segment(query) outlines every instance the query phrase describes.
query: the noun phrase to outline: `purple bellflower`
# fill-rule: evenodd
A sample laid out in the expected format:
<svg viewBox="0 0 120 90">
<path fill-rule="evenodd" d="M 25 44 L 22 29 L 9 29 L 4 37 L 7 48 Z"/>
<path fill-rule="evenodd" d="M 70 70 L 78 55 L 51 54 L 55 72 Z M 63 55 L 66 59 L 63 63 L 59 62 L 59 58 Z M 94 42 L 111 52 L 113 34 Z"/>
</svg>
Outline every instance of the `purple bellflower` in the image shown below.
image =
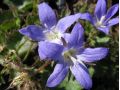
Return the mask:
<svg viewBox="0 0 120 90">
<path fill-rule="evenodd" d="M 98 2 L 97 2 L 94 14 L 93 18 L 91 14 L 87 13 L 81 15 L 81 19 L 84 19 L 89 21 L 99 30 L 105 33 L 105 34 L 109 34 L 110 27 L 119 23 L 119 18 L 118 17 L 111 19 L 117 12 L 119 7 L 119 5 L 117 4 L 113 5 L 107 12 L 106 9 L 106 0 L 98 0 Z"/>
<path fill-rule="evenodd" d="M 39 51 L 39 55 L 41 59 L 42 60 L 43 60 L 47 58 L 54 59 L 56 60 L 56 57 L 58 57 L 60 52 L 62 52 L 62 48 L 63 49 L 61 45 L 62 45 L 61 39 L 66 29 L 72 25 L 73 23 L 79 19 L 80 15 L 78 14 L 67 16 L 59 20 L 57 24 L 57 20 L 56 15 L 55 13 L 49 5 L 45 3 L 40 3 L 42 4 L 38 5 L 38 11 L 40 20 L 42 24 L 42 26 L 30 25 L 29 25 L 26 27 L 19 30 L 20 33 L 30 38 L 35 41 L 38 41 L 39 46 L 38 53 Z"/>
<path fill-rule="evenodd" d="M 86 89 L 90 89 L 92 86 L 92 81 L 87 68 L 84 63 L 84 62 L 89 63 L 101 60 L 102 59 L 107 55 L 108 51 L 108 49 L 106 48 L 101 47 L 97 48 L 84 48 L 83 46 L 84 40 L 83 33 L 84 35 L 84 30 L 80 24 L 78 22 L 74 27 L 71 33 L 66 33 L 64 36 L 64 38 L 66 42 L 63 43 L 66 43 L 63 48 L 64 48 L 62 52 L 61 51 L 61 56 L 57 58 L 59 58 L 64 62 L 58 63 L 55 67 L 55 68 L 53 72 L 48 79 L 47 84 L 48 87 L 54 87 L 61 83 L 63 81 L 67 74 L 69 70 L 70 68 L 70 70 L 75 77 L 79 84 Z"/>
</svg>

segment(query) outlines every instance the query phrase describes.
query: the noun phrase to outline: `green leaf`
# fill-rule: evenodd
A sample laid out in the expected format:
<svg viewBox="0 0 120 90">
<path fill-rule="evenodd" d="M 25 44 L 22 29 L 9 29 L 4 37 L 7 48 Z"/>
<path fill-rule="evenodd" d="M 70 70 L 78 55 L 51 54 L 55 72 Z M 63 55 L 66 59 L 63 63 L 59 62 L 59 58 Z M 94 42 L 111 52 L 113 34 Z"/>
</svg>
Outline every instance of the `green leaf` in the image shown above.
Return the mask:
<svg viewBox="0 0 120 90">
<path fill-rule="evenodd" d="M 93 67 L 91 67 L 88 69 L 91 77 L 92 77 L 95 71 Z"/>
<path fill-rule="evenodd" d="M 33 5 L 33 1 L 29 0 L 30 1 L 26 0 L 25 0 L 22 5 L 19 6 L 18 9 L 23 12 L 28 12 L 31 8 L 32 10 Z"/>
<path fill-rule="evenodd" d="M 5 84 L 5 81 L 1 74 L 0 75 L 0 85 Z"/>
<path fill-rule="evenodd" d="M 110 38 L 106 36 L 101 38 L 100 37 L 96 37 L 97 44 L 98 43 L 107 43 L 110 39 Z"/>
<path fill-rule="evenodd" d="M 3 22 L 0 26 L 0 30 L 5 31 L 3 32 L 7 32 L 9 30 L 13 30 L 18 29 L 20 25 L 17 24 L 20 24 L 20 19 L 18 17 L 17 19 L 15 18 L 13 19 L 9 19 Z M 18 20 L 19 20 L 19 21 L 18 22 Z"/>
<path fill-rule="evenodd" d="M 13 15 L 11 11 L 9 10 L 7 11 L 2 11 L 2 13 L 0 13 L 0 23 L 2 23 L 2 22 L 13 18 Z"/>
<path fill-rule="evenodd" d="M 16 49 L 19 55 L 24 55 L 26 52 L 27 54 L 27 52 L 29 49 L 32 50 L 37 46 L 37 44 L 30 41 L 28 38 L 24 37 L 23 37 L 20 42 L 16 45 Z M 31 45 L 32 45 L 32 46 L 31 47 Z"/>
<path fill-rule="evenodd" d="M 82 90 L 82 86 L 81 88 L 80 84 L 77 84 L 79 83 L 75 80 L 73 75 L 72 74 L 69 81 L 68 78 L 68 74 L 67 76 L 63 82 L 55 89 L 59 90 L 63 89 L 61 90 Z"/>
</svg>

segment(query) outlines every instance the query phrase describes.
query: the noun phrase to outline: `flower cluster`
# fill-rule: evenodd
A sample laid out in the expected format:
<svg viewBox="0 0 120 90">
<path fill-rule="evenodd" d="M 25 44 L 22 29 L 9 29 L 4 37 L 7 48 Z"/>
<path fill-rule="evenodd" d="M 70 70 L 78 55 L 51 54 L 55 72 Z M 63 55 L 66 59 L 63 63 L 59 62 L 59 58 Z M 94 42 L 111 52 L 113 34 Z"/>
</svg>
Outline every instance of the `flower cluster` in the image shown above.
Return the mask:
<svg viewBox="0 0 120 90">
<path fill-rule="evenodd" d="M 118 9 L 118 5 L 115 5 L 109 9 L 106 15 L 106 4 L 105 0 L 98 0 L 97 5 L 95 11 L 94 17 L 92 17 L 89 13 L 85 13 L 83 14 L 79 13 L 72 15 L 67 16 L 61 19 L 57 22 L 56 14 L 55 13 L 49 5 L 45 3 L 40 3 L 42 4 L 38 5 L 38 10 L 40 21 L 42 22 L 42 26 L 30 25 L 26 27 L 19 30 L 20 33 L 32 39 L 33 40 L 38 42 L 38 52 L 41 60 L 45 60 L 49 58 L 52 60 L 56 61 L 57 63 L 53 72 L 48 79 L 47 84 L 48 87 L 54 87 L 61 83 L 63 81 L 67 74 L 69 70 L 70 70 L 75 77 L 79 84 L 85 88 L 86 89 L 90 89 L 92 86 L 92 81 L 87 68 L 84 63 L 89 63 L 101 60 L 102 59 L 107 55 L 108 51 L 108 49 L 103 47 L 91 48 L 85 48 L 83 44 L 84 44 L 84 30 L 81 24 L 76 21 L 80 20 L 78 19 L 84 19 L 90 21 L 97 29 L 102 31 L 107 34 L 108 34 L 109 30 L 110 27 L 118 23 L 118 17 L 110 20 L 111 17 L 116 13 Z M 77 22 L 75 25 L 72 30 L 71 33 L 67 33 L 66 31 L 73 23 Z"/>
</svg>

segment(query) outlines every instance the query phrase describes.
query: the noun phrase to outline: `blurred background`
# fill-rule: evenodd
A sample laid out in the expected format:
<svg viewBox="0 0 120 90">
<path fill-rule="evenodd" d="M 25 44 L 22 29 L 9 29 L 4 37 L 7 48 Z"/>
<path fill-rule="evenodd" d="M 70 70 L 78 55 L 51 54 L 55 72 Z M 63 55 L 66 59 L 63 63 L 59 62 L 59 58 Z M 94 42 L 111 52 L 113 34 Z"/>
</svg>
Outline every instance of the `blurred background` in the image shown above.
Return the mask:
<svg viewBox="0 0 120 90">
<path fill-rule="evenodd" d="M 54 10 L 55 11 L 58 18 L 59 19 L 65 16 L 81 12 L 81 13 L 88 12 L 93 13 L 97 0 L 0 0 L 0 90 L 83 90 L 83 88 L 78 84 L 73 76 L 72 76 L 70 72 L 68 75 L 62 83 L 58 86 L 54 88 L 49 88 L 45 86 L 46 84 L 47 79 L 52 72 L 54 68 L 55 64 L 55 62 L 51 62 L 47 61 L 45 62 L 40 60 L 37 49 L 38 49 L 37 44 L 37 42 L 33 42 L 28 38 L 21 35 L 18 31 L 21 28 L 31 24 L 40 25 L 41 23 L 38 18 L 37 5 L 41 3 L 42 2 L 47 2 Z M 87 65 L 89 69 L 93 82 L 93 86 L 91 90 L 118 90 L 119 86 L 118 87 L 119 79 L 118 81 L 119 75 L 118 77 L 119 69 L 119 55 L 118 57 L 119 51 L 119 27 L 120 26 L 116 25 L 110 29 L 110 35 L 105 35 L 104 33 L 100 32 L 93 27 L 89 22 L 83 20 L 79 20 L 85 30 L 85 34 L 86 46 L 93 47 L 97 47 L 101 46 L 109 48 L 109 53 L 106 58 L 98 62 L 97 62 L 93 65 Z M 120 0 L 108 0 L 107 7 L 109 8 L 113 5 L 120 2 L 118 1 Z M 118 13 L 115 15 L 118 16 Z M 73 27 L 71 26 L 70 30 Z"/>
</svg>

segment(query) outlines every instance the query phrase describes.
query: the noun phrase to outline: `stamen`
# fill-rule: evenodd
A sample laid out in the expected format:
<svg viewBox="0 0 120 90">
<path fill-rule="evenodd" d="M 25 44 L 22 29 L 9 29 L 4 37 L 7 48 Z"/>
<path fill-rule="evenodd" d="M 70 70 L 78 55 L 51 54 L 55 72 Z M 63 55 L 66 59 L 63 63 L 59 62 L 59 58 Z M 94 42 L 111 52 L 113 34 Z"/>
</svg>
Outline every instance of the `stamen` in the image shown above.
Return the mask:
<svg viewBox="0 0 120 90">
<path fill-rule="evenodd" d="M 46 23 L 44 24 L 45 28 L 49 28 L 48 27 Z"/>
<path fill-rule="evenodd" d="M 89 65 L 94 66 L 97 64 L 89 62 L 84 62 L 84 63 Z"/>
<path fill-rule="evenodd" d="M 68 50 L 63 53 L 64 60 L 71 65 L 72 64 L 74 63 L 77 58 L 75 58 L 75 56 L 76 50 L 72 48 Z M 74 59 L 73 60 L 73 58 L 74 58 Z"/>
<path fill-rule="evenodd" d="M 105 16 L 102 16 L 100 20 L 96 17 L 97 19 L 96 27 L 106 27 L 103 25 L 104 19 L 105 21 Z"/>
<path fill-rule="evenodd" d="M 102 16 L 100 20 L 101 23 L 103 23 L 105 19 L 105 16 Z"/>
<path fill-rule="evenodd" d="M 97 19 L 97 15 L 96 18 L 97 21 L 95 25 L 97 26 L 95 27 L 105 27 L 103 23 L 104 23 L 105 17 L 106 16 L 102 16 L 99 21 L 98 17 Z"/>
<path fill-rule="evenodd" d="M 66 48 L 67 44 L 67 43 L 63 37 L 61 37 L 61 42 L 62 40 L 63 46 L 65 46 Z"/>
</svg>

